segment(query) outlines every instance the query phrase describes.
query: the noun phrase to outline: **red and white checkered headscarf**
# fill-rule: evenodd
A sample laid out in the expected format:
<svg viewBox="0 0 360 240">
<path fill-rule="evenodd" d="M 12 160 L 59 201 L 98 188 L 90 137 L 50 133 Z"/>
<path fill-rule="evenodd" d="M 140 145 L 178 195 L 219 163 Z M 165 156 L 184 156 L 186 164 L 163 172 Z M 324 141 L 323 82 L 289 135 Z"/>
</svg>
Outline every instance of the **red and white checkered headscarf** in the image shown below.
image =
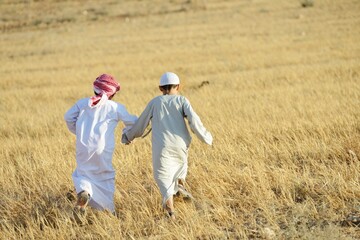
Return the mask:
<svg viewBox="0 0 360 240">
<path fill-rule="evenodd" d="M 91 97 L 90 102 L 90 106 L 95 106 L 102 98 L 106 96 L 108 98 L 107 99 L 118 91 L 120 90 L 120 85 L 113 76 L 112 76 L 108 74 L 103 74 L 96 78 L 96 79 L 93 84 L 94 88 L 94 90 L 98 95 Z"/>
</svg>

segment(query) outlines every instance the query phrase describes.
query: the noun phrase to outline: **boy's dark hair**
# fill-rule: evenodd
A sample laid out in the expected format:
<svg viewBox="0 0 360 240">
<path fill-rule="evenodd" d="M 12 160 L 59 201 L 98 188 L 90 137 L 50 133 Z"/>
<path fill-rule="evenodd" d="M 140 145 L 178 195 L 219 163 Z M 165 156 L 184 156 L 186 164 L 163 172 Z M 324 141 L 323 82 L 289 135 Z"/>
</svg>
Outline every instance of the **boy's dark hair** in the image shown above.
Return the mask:
<svg viewBox="0 0 360 240">
<path fill-rule="evenodd" d="M 101 94 L 94 91 L 94 94 L 97 96 Z M 115 93 L 109 97 L 110 100 L 110 97 L 114 96 L 116 93 Z"/>
<path fill-rule="evenodd" d="M 177 84 L 170 84 L 168 85 L 160 86 L 160 89 L 165 90 L 167 92 L 169 92 L 171 89 L 176 87 L 177 86 L 179 85 Z"/>
</svg>

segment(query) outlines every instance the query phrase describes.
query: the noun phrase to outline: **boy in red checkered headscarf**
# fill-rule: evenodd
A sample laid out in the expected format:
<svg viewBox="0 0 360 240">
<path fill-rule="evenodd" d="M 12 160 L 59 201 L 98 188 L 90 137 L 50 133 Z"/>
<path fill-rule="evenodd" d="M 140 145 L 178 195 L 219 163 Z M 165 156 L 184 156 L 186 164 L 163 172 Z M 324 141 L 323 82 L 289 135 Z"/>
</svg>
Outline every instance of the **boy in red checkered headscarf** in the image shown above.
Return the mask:
<svg viewBox="0 0 360 240">
<path fill-rule="evenodd" d="M 114 211 L 114 204 L 113 200 L 115 188 L 115 172 L 112 165 L 112 157 L 115 145 L 115 139 L 114 132 L 119 121 L 123 122 L 125 126 L 123 134 L 136 122 L 137 117 L 128 113 L 124 105 L 111 100 L 120 89 L 120 85 L 113 76 L 106 74 L 101 74 L 93 83 L 95 97 L 81 99 L 67 111 L 64 118 L 70 131 L 76 135 L 76 168 L 72 175 L 78 198 L 75 208 L 76 211 L 85 212 L 85 208 L 88 204 L 97 209 Z"/>
</svg>

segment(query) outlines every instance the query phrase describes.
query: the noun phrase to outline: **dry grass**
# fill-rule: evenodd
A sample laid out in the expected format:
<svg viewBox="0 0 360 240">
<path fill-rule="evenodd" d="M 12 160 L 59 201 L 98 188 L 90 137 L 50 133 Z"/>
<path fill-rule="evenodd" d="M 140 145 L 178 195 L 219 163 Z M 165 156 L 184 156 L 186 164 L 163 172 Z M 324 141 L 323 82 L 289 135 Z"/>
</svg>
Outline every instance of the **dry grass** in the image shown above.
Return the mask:
<svg viewBox="0 0 360 240">
<path fill-rule="evenodd" d="M 360 109 L 360 3 L 355 0 L 317 0 L 311 8 L 303 8 L 300 1 L 233 0 L 165 1 L 145 1 L 105 1 L 101 4 L 91 1 L 0 1 L 0 74 L 0 124 L 0 239 L 244 239 L 248 238 L 301 239 L 355 239 L 360 237 L 359 228 L 345 223 L 349 213 L 360 214 Z M 164 71 L 175 71 L 183 82 L 182 94 L 189 98 L 193 106 L 215 138 L 214 147 L 207 147 L 194 138 L 190 151 L 188 181 L 196 201 L 191 203 L 180 201 L 176 202 L 179 219 L 176 223 L 169 222 L 160 208 L 160 194 L 152 177 L 150 144 L 150 138 L 135 141 L 131 146 L 120 145 L 120 125 L 117 131 L 117 145 L 113 162 L 117 172 L 116 181 L 117 189 L 115 197 L 117 218 L 106 212 L 90 211 L 85 225 L 78 225 L 73 221 L 71 211 L 73 204 L 66 195 L 73 188 L 71 174 L 75 166 L 74 152 L 75 139 L 66 128 L 63 118 L 65 112 L 77 99 L 91 95 L 93 78 L 104 72 L 115 75 L 122 83 L 122 92 L 114 99 L 126 105 L 129 111 L 138 115 L 150 99 L 160 93 L 157 89 L 158 79 Z M 204 80 L 210 84 L 199 87 Z"/>
</svg>

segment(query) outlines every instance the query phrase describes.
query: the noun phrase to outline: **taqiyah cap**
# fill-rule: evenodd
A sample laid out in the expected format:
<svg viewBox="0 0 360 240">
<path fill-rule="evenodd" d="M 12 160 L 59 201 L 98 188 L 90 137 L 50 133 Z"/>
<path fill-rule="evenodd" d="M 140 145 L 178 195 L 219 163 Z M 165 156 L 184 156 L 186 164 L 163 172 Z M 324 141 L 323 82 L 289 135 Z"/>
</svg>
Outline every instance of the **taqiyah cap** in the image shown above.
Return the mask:
<svg viewBox="0 0 360 240">
<path fill-rule="evenodd" d="M 159 86 L 171 85 L 175 85 L 180 84 L 180 81 L 178 76 L 174 73 L 170 72 L 167 72 L 163 74 L 160 79 L 160 84 Z"/>
</svg>

